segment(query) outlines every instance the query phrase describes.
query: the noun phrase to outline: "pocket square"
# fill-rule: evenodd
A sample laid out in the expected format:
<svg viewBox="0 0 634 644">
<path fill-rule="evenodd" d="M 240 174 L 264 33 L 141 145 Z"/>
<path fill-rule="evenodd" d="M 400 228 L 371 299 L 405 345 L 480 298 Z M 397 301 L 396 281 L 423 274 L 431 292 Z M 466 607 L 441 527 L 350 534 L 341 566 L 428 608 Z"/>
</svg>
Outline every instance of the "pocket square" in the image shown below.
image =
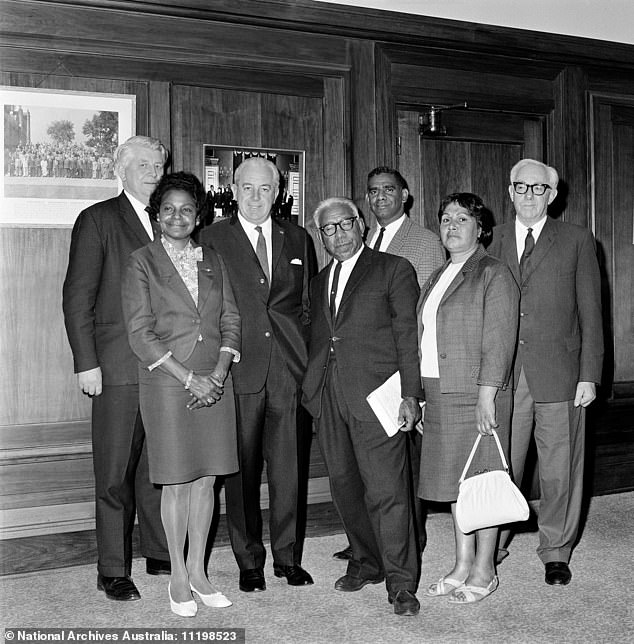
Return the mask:
<svg viewBox="0 0 634 644">
<path fill-rule="evenodd" d="M 302 260 L 298 258 L 293 258 L 292 260 L 291 258 L 290 264 L 297 265 L 302 265 Z"/>
</svg>

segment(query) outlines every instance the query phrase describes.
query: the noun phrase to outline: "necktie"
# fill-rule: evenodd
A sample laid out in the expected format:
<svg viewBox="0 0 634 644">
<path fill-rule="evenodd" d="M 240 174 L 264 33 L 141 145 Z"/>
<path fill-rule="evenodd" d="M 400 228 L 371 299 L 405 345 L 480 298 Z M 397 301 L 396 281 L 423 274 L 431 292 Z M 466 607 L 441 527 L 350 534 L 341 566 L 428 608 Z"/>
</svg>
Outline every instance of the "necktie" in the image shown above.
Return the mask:
<svg viewBox="0 0 634 644">
<path fill-rule="evenodd" d="M 380 251 L 381 244 L 384 236 L 385 228 L 381 226 L 379 234 L 374 244 L 373 249 L 374 250 Z"/>
<path fill-rule="evenodd" d="M 261 226 L 256 226 L 255 229 L 258 233 L 258 236 L 256 246 L 256 254 L 262 269 L 270 287 L 270 276 L 269 271 L 267 249 L 265 239 L 262 230 Z"/>
<path fill-rule="evenodd" d="M 330 292 L 329 305 L 330 310 L 331 318 L 334 322 L 336 315 L 336 298 L 338 286 L 339 277 L 341 270 L 341 262 L 336 262 L 332 284 Z"/>
<path fill-rule="evenodd" d="M 525 241 L 525 246 L 520 261 L 520 275 L 522 275 L 526 268 L 529 259 L 534 249 L 535 245 L 535 241 L 532 235 L 532 228 L 528 228 L 527 235 Z"/>
</svg>

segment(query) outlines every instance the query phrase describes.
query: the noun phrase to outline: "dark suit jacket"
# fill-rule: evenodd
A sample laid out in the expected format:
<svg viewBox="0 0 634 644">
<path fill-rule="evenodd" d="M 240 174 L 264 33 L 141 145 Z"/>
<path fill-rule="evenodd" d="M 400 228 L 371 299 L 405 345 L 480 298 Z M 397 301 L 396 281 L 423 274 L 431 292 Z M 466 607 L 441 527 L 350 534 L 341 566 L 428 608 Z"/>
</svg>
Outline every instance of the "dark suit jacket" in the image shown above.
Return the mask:
<svg viewBox="0 0 634 644">
<path fill-rule="evenodd" d="M 420 288 L 435 270 L 444 264 L 446 257 L 446 253 L 438 235 L 414 222 L 408 216 L 402 224 L 392 239 L 385 252 L 405 258 L 412 264 L 416 272 Z M 369 231 L 366 239 L 371 242 L 377 227 L 375 218 L 374 225 Z"/>
<path fill-rule="evenodd" d="M 74 359 L 75 373 L 101 367 L 104 385 L 136 384 L 138 380 L 137 359 L 130 348 L 124 323 L 121 302 L 121 286 L 122 274 L 129 255 L 138 248 L 150 242 L 150 238 L 126 196 L 122 192 L 118 197 L 98 203 L 81 212 L 73 227 L 67 273 L 63 288 L 63 305 L 65 324 Z"/>
<path fill-rule="evenodd" d="M 514 221 L 495 227 L 493 240 L 488 251 L 506 262 L 521 290 L 519 341 L 516 362 L 516 377 L 523 365 L 531 394 L 537 402 L 555 402 L 574 399 L 578 381 L 600 382 L 603 354 L 600 275 L 593 236 L 588 229 L 548 217 L 532 254 L 524 280 L 520 279 Z"/>
<path fill-rule="evenodd" d="M 303 403 L 314 418 L 321 416 L 321 401 L 329 357 L 332 336 L 342 395 L 354 416 L 361 421 L 377 421 L 365 397 L 398 370 L 401 376 L 402 396 L 422 397 L 417 347 L 417 329 L 415 307 L 419 291 L 414 270 L 408 260 L 364 247 L 345 287 L 333 329 L 328 304 L 328 280 L 331 263 L 322 270 L 311 284 L 311 335 L 309 361 L 303 385 L 304 394 Z"/>
<path fill-rule="evenodd" d="M 131 254 L 123 277 L 122 288 L 122 304 L 130 345 L 143 367 L 148 367 L 170 351 L 175 359 L 182 363 L 192 355 L 200 336 L 204 339 L 213 359 L 217 358 L 221 346 L 240 350 L 240 317 L 227 274 L 221 259 L 213 250 L 203 247 L 203 261 L 198 262 L 198 306 L 194 301 L 163 246 L 158 236 L 155 241 Z"/>
<path fill-rule="evenodd" d="M 477 393 L 478 385 L 488 385 L 505 389 L 510 378 L 517 337 L 519 290 L 508 268 L 500 260 L 490 257 L 481 245 L 466 262 L 441 299 L 436 321 L 436 331 L 441 393 Z M 417 317 L 420 322 L 424 304 L 442 272 L 440 268 L 431 277 L 423 288 L 417 309 Z M 423 328 L 419 323 L 419 351 Z"/>
<path fill-rule="evenodd" d="M 216 222 L 201 231 L 200 242 L 208 245 L 217 251 L 225 262 L 242 321 L 242 359 L 232 367 L 235 393 L 240 394 L 256 393 L 265 386 L 271 352 L 271 337 L 275 338 L 291 374 L 300 385 L 307 363 L 307 342 L 310 322 L 309 283 L 316 270 L 316 259 L 312 241 L 304 229 L 287 221 L 272 220 L 272 281 L 270 291 L 254 250 L 237 217 L 233 216 L 229 219 Z"/>
</svg>

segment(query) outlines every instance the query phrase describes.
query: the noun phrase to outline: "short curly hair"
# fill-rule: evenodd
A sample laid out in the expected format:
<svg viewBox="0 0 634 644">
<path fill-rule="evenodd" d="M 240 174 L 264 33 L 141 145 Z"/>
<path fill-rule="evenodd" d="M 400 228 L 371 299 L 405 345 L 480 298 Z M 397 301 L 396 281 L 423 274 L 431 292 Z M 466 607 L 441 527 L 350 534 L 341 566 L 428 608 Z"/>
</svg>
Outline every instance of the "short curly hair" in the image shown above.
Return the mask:
<svg viewBox="0 0 634 644">
<path fill-rule="evenodd" d="M 493 235 L 492 231 L 495 224 L 492 212 L 485 205 L 479 196 L 472 193 L 463 192 L 449 194 L 441 200 L 438 212 L 438 220 L 441 221 L 444 211 L 449 204 L 455 203 L 464 208 L 468 211 L 469 215 L 476 219 L 480 229 L 479 241 L 486 247 L 491 240 Z"/>
<path fill-rule="evenodd" d="M 213 213 L 208 195 L 199 179 L 193 174 L 181 171 L 163 175 L 150 197 L 147 209 L 151 216 L 158 217 L 161 203 L 166 193 L 172 190 L 179 190 L 188 193 L 194 201 L 196 207 L 197 215 L 201 221 L 207 220 Z"/>
</svg>

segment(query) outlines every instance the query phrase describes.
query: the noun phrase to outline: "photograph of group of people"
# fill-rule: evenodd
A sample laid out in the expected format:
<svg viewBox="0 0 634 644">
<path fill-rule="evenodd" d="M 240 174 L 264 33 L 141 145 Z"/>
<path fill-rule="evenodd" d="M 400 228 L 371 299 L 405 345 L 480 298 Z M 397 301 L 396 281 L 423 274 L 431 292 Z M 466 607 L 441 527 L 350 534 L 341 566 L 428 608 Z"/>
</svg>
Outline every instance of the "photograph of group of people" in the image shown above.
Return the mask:
<svg viewBox="0 0 634 644">
<path fill-rule="evenodd" d="M 501 467 L 497 439 L 519 486 L 529 444 L 534 436 L 539 466 L 538 553 L 546 584 L 564 586 L 571 582 L 570 556 L 579 531 L 583 477 L 585 413 L 601 377 L 603 346 L 599 268 L 591 231 L 548 215 L 560 181 L 556 169 L 528 157 L 508 168 L 508 195 L 516 218 L 497 227 L 482 197 L 460 189 L 437 199 L 438 234 L 419 225 L 404 211 L 410 197 L 407 181 L 395 167 L 369 167 L 363 206 L 346 196 L 324 195 L 301 227 L 276 207 L 284 190 L 284 174 L 272 159 L 256 154 L 242 158 L 212 184 L 188 172 L 164 170 L 169 152 L 159 140 L 136 135 L 117 147 L 112 158 L 123 192 L 82 211 L 74 224 L 62 306 L 79 389 L 92 398 L 93 456 L 95 467 L 98 588 L 111 600 L 132 601 L 142 597 L 132 577 L 131 527 L 136 507 L 147 573 L 166 576 L 165 603 L 177 616 L 195 617 L 200 605 L 227 608 L 233 601 L 205 567 L 205 551 L 214 510 L 216 478 L 224 480 L 227 520 L 240 593 L 266 592 L 265 560 L 272 557 L 274 575 L 294 587 L 312 586 L 314 577 L 303 566 L 298 421 L 307 410 L 329 475 L 331 495 L 349 542 L 335 555 L 346 561 L 346 573 L 332 582 L 336 593 L 356 593 L 369 584 L 384 584 L 386 608 L 401 617 L 420 613 L 420 594 L 458 605 L 479 603 L 502 587 L 497 570 L 514 549 L 509 526 L 493 525 L 464 534 L 454 519 L 460 475 L 478 434 L 482 439 L 469 473 Z M 418 566 L 426 541 L 425 520 L 429 501 L 450 504 L 456 553 L 441 579 L 427 579 Z M 366 398 L 398 371 L 401 385 L 396 434 L 388 436 Z M 269 489 L 270 546 L 263 541 L 260 484 L 264 465 Z M 314 240 L 325 248 L 328 262 L 318 268 Z"/>
</svg>

